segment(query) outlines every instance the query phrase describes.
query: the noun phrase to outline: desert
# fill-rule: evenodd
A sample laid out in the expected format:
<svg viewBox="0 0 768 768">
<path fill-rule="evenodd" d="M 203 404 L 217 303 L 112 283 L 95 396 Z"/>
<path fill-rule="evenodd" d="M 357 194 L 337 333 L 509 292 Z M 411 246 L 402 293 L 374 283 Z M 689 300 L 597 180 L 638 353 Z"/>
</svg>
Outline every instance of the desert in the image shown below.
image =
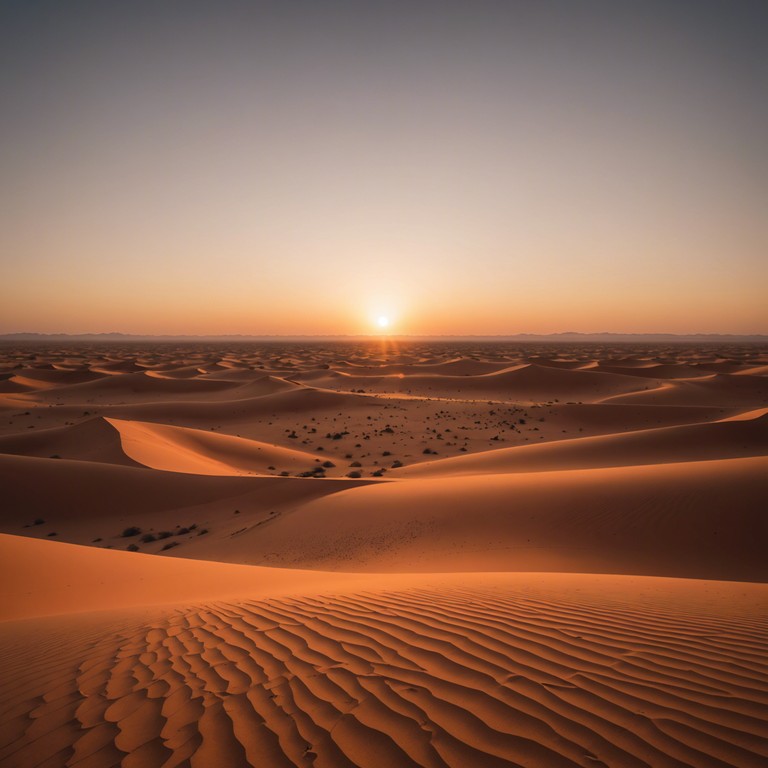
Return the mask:
<svg viewBox="0 0 768 768">
<path fill-rule="evenodd" d="M 766 0 L 215 0 L 100 2 L 92 0 L 0 0 L 0 768 L 765 768 L 768 758 L 768 62 Z"/>
<path fill-rule="evenodd" d="M 0 765 L 29 766 L 759 766 L 766 760 L 768 605 L 765 503 L 768 481 L 768 352 L 763 344 L 560 344 L 421 342 L 375 339 L 353 342 L 3 343 L 0 360 L 0 464 L 3 602 L 0 629 Z"/>
</svg>

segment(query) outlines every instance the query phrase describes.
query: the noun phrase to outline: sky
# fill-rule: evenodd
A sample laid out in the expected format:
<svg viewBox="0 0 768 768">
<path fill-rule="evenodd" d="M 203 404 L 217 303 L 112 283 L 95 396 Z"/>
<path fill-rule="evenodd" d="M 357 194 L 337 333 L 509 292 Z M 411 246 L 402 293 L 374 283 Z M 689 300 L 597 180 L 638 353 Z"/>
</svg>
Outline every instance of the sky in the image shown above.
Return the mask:
<svg viewBox="0 0 768 768">
<path fill-rule="evenodd" d="M 768 2 L 698 0 L 496 0 L 380 2 L 313 0 L 185 2 L 0 0 L 0 332 L 117 332 L 151 334 L 353 334 L 382 332 L 377 319 L 388 318 L 387 333 L 422 335 L 581 332 L 768 333 L 768 268 L 768 45 Z"/>
</svg>

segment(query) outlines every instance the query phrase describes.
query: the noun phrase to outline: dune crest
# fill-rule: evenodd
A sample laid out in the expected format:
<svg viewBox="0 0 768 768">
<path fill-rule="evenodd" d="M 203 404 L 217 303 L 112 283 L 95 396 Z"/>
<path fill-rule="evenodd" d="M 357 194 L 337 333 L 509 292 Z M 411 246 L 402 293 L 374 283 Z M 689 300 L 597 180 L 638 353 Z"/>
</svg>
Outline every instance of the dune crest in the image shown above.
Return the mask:
<svg viewBox="0 0 768 768">
<path fill-rule="evenodd" d="M 635 431 L 520 446 L 428 462 L 398 471 L 397 476 L 426 477 L 512 472 L 551 471 L 712 460 L 764 456 L 768 451 L 768 419 L 763 408 L 752 412 L 714 422 Z"/>
<path fill-rule="evenodd" d="M 275 474 L 280 471 L 300 472 L 312 468 L 317 460 L 316 455 L 237 437 L 194 429 L 150 423 L 107 418 L 107 422 L 117 430 L 124 452 L 138 464 L 155 469 L 201 475 L 236 475 Z"/>
</svg>

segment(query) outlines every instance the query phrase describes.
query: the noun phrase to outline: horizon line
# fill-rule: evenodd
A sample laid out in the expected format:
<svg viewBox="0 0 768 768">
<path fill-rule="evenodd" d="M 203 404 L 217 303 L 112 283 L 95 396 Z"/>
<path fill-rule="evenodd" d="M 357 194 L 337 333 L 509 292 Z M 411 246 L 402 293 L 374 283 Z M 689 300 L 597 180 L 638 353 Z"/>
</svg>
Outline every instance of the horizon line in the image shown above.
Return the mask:
<svg viewBox="0 0 768 768">
<path fill-rule="evenodd" d="M 118 331 L 73 333 L 61 332 L 23 332 L 0 333 L 0 341 L 47 340 L 191 340 L 241 340 L 245 341 L 326 340 L 398 340 L 407 341 L 436 340 L 495 340 L 499 341 L 534 340 L 560 340 L 567 338 L 586 341 L 591 339 L 600 340 L 608 339 L 613 340 L 627 339 L 636 340 L 723 340 L 768 341 L 768 334 L 758 333 L 717 333 L 697 332 L 689 333 L 643 332 L 634 333 L 606 331 L 590 332 L 568 331 L 548 333 L 472 334 L 309 334 L 151 334 L 116 332 Z"/>
</svg>

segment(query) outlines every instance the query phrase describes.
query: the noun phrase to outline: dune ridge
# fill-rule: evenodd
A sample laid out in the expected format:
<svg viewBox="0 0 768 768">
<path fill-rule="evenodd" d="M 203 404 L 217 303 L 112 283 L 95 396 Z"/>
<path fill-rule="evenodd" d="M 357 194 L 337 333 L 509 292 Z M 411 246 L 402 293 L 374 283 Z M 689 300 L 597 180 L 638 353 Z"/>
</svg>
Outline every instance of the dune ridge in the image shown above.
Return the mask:
<svg viewBox="0 0 768 768">
<path fill-rule="evenodd" d="M 399 470 L 396 475 L 419 477 L 442 475 L 481 474 L 496 472 L 523 472 L 655 464 L 763 456 L 768 454 L 768 417 L 761 408 L 754 416 L 747 415 L 738 419 L 729 418 L 705 424 L 695 424 L 634 431 L 521 446 L 432 461 Z"/>
<path fill-rule="evenodd" d="M 106 418 L 107 422 L 117 430 L 124 453 L 138 464 L 160 470 L 206 475 L 241 475 L 275 473 L 279 470 L 297 472 L 312 468 L 318 456 L 308 452 L 283 448 L 267 443 L 194 429 L 149 423 Z"/>
</svg>

